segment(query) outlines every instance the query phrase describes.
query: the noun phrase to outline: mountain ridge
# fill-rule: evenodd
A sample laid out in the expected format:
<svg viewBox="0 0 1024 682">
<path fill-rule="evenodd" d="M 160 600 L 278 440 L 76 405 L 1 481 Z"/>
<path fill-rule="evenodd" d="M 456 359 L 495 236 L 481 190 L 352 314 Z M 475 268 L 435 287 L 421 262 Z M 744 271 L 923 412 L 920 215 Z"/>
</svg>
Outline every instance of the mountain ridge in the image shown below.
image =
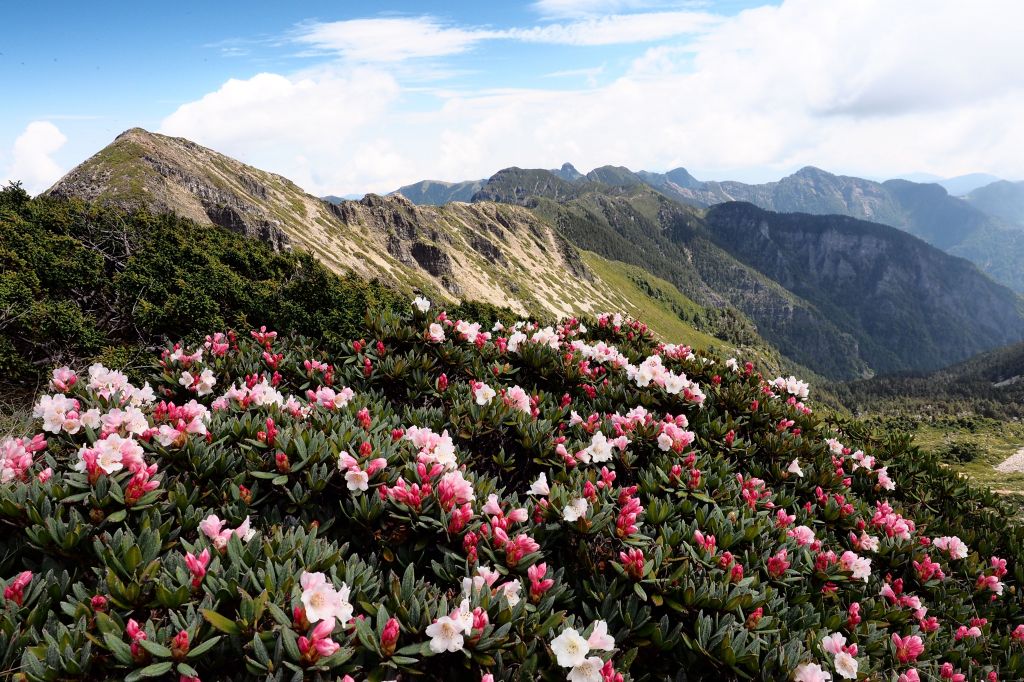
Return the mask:
<svg viewBox="0 0 1024 682">
<path fill-rule="evenodd" d="M 643 183 L 673 200 L 703 208 L 731 201 L 747 201 L 767 210 L 825 215 L 843 215 L 888 225 L 922 238 L 949 253 L 969 259 L 990 276 L 1020 293 L 1024 293 L 1024 234 L 1024 195 L 1024 190 L 1011 183 L 1009 196 L 995 196 L 976 190 L 975 198 L 953 196 L 939 183 L 924 183 L 895 179 L 879 182 L 846 175 L 837 175 L 813 166 L 806 166 L 777 181 L 755 184 L 732 181 L 700 181 L 681 167 L 664 173 L 634 172 L 622 166 L 602 166 L 568 183 L 563 195 L 585 191 L 584 184 L 592 181 L 621 189 Z M 552 178 L 565 181 L 558 173 L 541 169 L 517 169 L 521 174 L 530 171 L 534 184 L 543 185 Z M 481 189 L 472 198 L 487 199 L 487 192 Z M 540 186 L 536 193 L 544 193 L 549 190 Z M 512 169 L 501 169 L 493 177 Z"/>
<path fill-rule="evenodd" d="M 738 246 L 755 241 L 763 226 L 760 219 L 723 239 L 725 225 L 706 217 L 718 207 L 703 210 L 674 200 L 644 184 L 609 186 L 589 179 L 586 183 L 565 184 L 545 171 L 513 168 L 497 172 L 476 197 L 527 206 L 551 219 L 578 247 L 644 267 L 665 279 L 702 305 L 733 305 L 753 320 L 762 335 L 796 361 L 831 377 L 850 378 L 878 371 L 933 368 L 1024 337 L 1024 309 L 1019 296 L 990 280 L 965 260 L 951 256 L 896 228 L 866 221 L 857 225 L 883 237 L 886 266 L 880 272 L 901 275 L 890 282 L 884 297 L 866 297 L 911 314 L 915 305 L 892 282 L 897 280 L 923 301 L 951 296 L 957 310 L 969 312 L 950 330 L 917 315 L 910 334 L 894 343 L 898 351 L 893 355 L 885 339 L 889 331 L 878 323 L 888 309 L 863 310 L 874 322 L 866 325 L 845 312 L 839 302 L 857 306 L 871 282 L 859 282 L 852 294 L 827 281 L 818 282 L 825 297 L 797 288 L 785 278 L 785 268 L 797 267 L 796 258 L 812 261 L 828 251 L 826 243 L 812 234 L 790 254 L 774 250 L 776 258 L 786 257 L 784 268 L 750 260 L 750 254 Z M 982 293 L 975 302 L 966 301 L 939 279 L 913 277 L 912 270 L 925 262 L 942 272 L 958 273 Z M 828 227 L 837 217 L 806 214 L 773 214 L 788 222 L 801 221 Z M 971 305 L 981 307 L 1006 326 L 963 322 L 972 319 Z M 861 254 L 849 267 L 868 267 L 870 254 Z M 928 351 L 921 352 L 918 339 L 927 339 Z M 909 265 L 901 261 L 907 253 L 917 259 Z M 804 176 L 821 173 L 816 169 L 803 169 Z M 903 253 L 891 245 L 906 245 Z"/>
</svg>

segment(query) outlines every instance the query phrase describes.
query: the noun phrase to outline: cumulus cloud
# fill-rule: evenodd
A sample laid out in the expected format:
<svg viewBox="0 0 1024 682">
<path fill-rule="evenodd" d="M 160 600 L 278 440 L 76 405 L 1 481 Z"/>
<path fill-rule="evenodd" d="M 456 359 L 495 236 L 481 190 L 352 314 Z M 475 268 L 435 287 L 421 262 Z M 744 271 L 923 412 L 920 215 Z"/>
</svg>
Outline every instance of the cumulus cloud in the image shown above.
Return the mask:
<svg viewBox="0 0 1024 682">
<path fill-rule="evenodd" d="M 368 176 L 380 173 L 380 164 L 352 159 L 360 145 L 356 135 L 384 115 L 399 93 L 399 86 L 392 76 L 384 72 L 361 68 L 343 73 L 328 71 L 305 77 L 290 77 L 264 72 L 248 79 L 232 79 L 199 100 L 182 105 L 162 122 L 159 132 L 188 138 L 245 161 L 280 172 L 307 188 L 320 188 L 344 178 L 336 172 L 339 165 L 359 168 Z"/>
<path fill-rule="evenodd" d="M 809 163 L 842 172 L 884 176 L 918 169 L 946 176 L 983 169 L 1011 178 L 1024 177 L 1024 130 L 1015 123 L 1024 117 L 1024 51 L 1016 49 L 1016 27 L 1024 24 L 1024 2 L 911 0 L 899 4 L 877 0 L 787 0 L 782 5 L 757 8 L 700 28 L 684 40 L 663 42 L 640 53 L 621 76 L 584 88 L 418 91 L 415 111 L 406 104 L 413 91 L 389 70 L 338 66 L 304 77 L 264 74 L 248 81 L 231 81 L 202 99 L 183 106 L 163 123 L 165 130 L 189 137 L 291 177 L 312 192 L 337 194 L 362 190 L 383 191 L 427 177 L 455 180 L 484 177 L 505 166 L 555 167 L 568 160 L 583 168 L 610 163 L 655 170 L 684 165 L 720 179 L 754 167 L 779 174 Z M 584 17 L 550 26 L 600 25 L 600 18 Z M 463 50 L 474 43 L 451 38 L 444 49 Z M 549 36 L 545 40 L 571 42 L 569 35 Z"/>
<path fill-rule="evenodd" d="M 57 126 L 48 121 L 32 121 L 14 141 L 10 156 L 10 164 L 3 173 L 4 185 L 9 181 L 21 181 L 28 192 L 35 194 L 46 189 L 59 179 L 64 173 L 63 169 L 52 157 L 68 140 Z"/>
</svg>

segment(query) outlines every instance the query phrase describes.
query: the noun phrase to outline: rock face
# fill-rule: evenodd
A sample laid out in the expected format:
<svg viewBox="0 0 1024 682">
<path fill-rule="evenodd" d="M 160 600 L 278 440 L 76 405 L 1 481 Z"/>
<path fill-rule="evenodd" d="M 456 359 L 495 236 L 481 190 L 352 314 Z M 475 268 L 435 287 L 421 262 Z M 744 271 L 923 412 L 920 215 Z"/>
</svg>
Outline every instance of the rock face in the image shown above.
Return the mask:
<svg viewBox="0 0 1024 682">
<path fill-rule="evenodd" d="M 338 272 L 350 269 L 370 278 L 381 278 L 407 290 L 417 289 L 451 301 L 463 297 L 511 306 L 519 311 L 560 316 L 594 308 L 612 307 L 617 292 L 587 269 L 578 252 L 550 225 L 523 208 L 485 203 L 419 207 L 402 195 L 382 196 L 370 194 L 357 201 L 328 202 L 307 194 L 286 178 L 257 169 L 185 139 L 165 136 L 134 128 L 118 136 L 110 145 L 72 170 L 48 191 L 50 195 L 103 202 L 130 209 L 177 213 L 198 223 L 228 229 L 265 242 L 277 249 L 302 248 Z"/>
<path fill-rule="evenodd" d="M 972 263 L 949 255 L 912 236 L 889 227 L 842 216 L 818 216 L 769 212 L 747 203 L 728 203 L 711 207 L 705 216 L 712 239 L 742 262 L 760 271 L 828 316 L 859 340 L 863 357 L 880 373 L 908 370 L 927 370 L 1024 338 L 1024 301 L 1010 290 L 983 276 Z"/>
</svg>

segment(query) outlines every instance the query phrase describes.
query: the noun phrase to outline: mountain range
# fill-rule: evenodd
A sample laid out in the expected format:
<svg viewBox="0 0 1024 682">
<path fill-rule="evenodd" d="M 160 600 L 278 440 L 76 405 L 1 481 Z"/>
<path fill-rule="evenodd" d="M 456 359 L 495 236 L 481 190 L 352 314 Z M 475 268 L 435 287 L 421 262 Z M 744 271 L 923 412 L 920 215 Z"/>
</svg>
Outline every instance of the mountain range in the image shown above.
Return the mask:
<svg viewBox="0 0 1024 682">
<path fill-rule="evenodd" d="M 584 175 L 565 163 L 576 174 L 566 177 L 555 171 L 547 171 L 550 175 L 577 184 L 598 183 L 623 188 L 644 184 L 674 200 L 703 208 L 731 201 L 746 201 L 772 211 L 843 215 L 893 226 L 914 235 L 951 254 L 967 258 L 992 277 L 1020 293 L 1024 290 L 1024 184 L 999 181 L 980 187 L 963 197 L 952 196 L 941 184 L 912 182 L 898 179 L 879 182 L 848 176 L 836 175 L 814 167 L 806 167 L 776 182 L 753 184 L 731 181 L 700 181 L 682 167 L 665 173 L 637 172 L 618 166 L 599 167 Z M 396 190 L 416 203 L 436 203 L 417 191 L 422 182 Z M 971 187 L 971 175 L 949 181 L 953 187 Z M 470 201 L 473 197 L 467 188 L 447 201 Z"/>
<path fill-rule="evenodd" d="M 189 141 L 132 129 L 66 175 L 47 193 L 157 212 L 173 212 L 203 224 L 234 230 L 282 249 L 306 249 L 335 271 L 352 271 L 443 300 L 473 299 L 508 306 L 521 313 L 549 316 L 617 309 L 642 316 L 665 338 L 728 349 L 752 348 L 789 366 L 806 368 L 832 379 L 851 379 L 889 372 L 933 370 L 986 350 L 1024 339 L 1024 300 L 971 265 L 891 226 L 829 214 L 837 204 L 882 219 L 895 219 L 917 190 L 842 178 L 809 168 L 771 187 L 749 185 L 745 202 L 699 202 L 692 197 L 723 197 L 725 183 L 702 183 L 680 169 L 663 174 L 634 172 L 610 165 L 582 175 L 568 163 L 557 170 L 504 169 L 488 179 L 458 187 L 433 183 L 385 197 L 370 194 L 358 201 L 317 199 L 284 178 L 251 167 Z M 763 208 L 780 209 L 795 195 L 816 196 L 815 210 L 790 214 Z M 421 199 L 441 192 L 461 198 L 440 206 L 414 203 L 405 192 Z M 973 213 L 981 211 L 955 199 Z"/>
</svg>

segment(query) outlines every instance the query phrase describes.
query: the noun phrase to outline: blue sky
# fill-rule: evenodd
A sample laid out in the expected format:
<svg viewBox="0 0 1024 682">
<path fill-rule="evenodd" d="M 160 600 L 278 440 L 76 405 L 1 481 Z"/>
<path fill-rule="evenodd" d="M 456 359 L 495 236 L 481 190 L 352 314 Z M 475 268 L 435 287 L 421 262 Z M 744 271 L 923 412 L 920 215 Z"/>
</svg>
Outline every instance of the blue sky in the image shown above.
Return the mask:
<svg viewBox="0 0 1024 682">
<path fill-rule="evenodd" d="M 315 194 L 384 191 L 421 178 L 456 180 L 483 177 L 506 165 L 553 167 L 569 160 L 585 171 L 605 162 L 662 171 L 682 164 L 701 178 L 767 180 L 808 165 L 879 178 L 921 170 L 945 177 L 978 170 L 1024 178 L 1024 135 L 1015 124 L 1024 114 L 1021 53 L 1013 27 L 1024 25 L 1023 4 L 1012 0 L 886 2 L 882 0 L 688 1 L 664 0 L 542 0 L 524 3 L 323 2 L 59 3 L 7 6 L 0 32 L 0 83 L 6 96 L 0 116 L 0 179 L 23 179 L 31 191 L 41 190 L 132 125 L 187 137 L 258 166 L 284 174 Z"/>
</svg>

